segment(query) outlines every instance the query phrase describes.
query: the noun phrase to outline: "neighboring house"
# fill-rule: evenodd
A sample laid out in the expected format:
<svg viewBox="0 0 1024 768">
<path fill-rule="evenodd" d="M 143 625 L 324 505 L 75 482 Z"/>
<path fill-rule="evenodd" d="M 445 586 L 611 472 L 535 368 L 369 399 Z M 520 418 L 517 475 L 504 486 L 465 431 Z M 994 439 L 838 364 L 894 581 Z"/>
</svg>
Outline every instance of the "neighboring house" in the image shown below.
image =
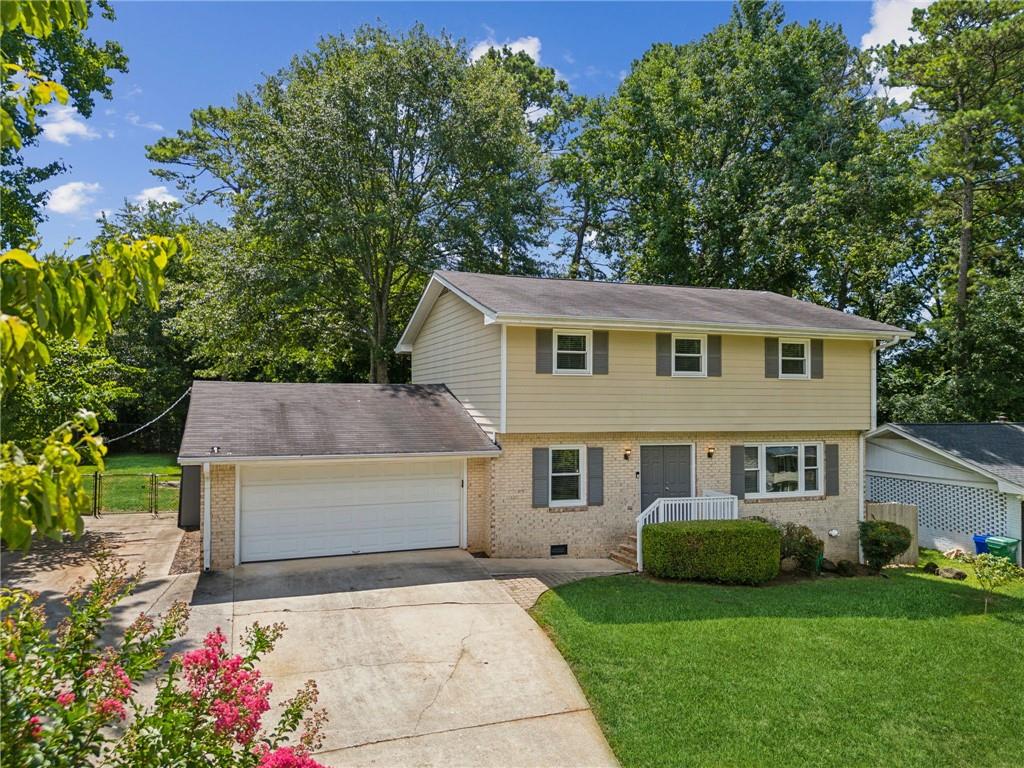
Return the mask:
<svg viewBox="0 0 1024 768">
<path fill-rule="evenodd" d="M 637 516 L 659 498 L 686 498 L 695 510 L 710 498 L 729 515 L 758 515 L 808 524 L 823 540 L 831 558 L 857 558 L 857 524 L 863 509 L 863 434 L 874 426 L 876 350 L 911 334 L 901 329 L 772 293 L 437 272 L 431 278 L 397 348 L 412 357 L 412 386 L 195 383 L 179 461 L 203 469 L 201 506 L 207 567 L 228 568 L 242 561 L 457 545 L 498 557 L 605 556 L 635 530 Z"/>
<path fill-rule="evenodd" d="M 956 547 L 973 552 L 973 534 L 990 534 L 1022 539 L 1022 499 L 1024 495 L 1024 423 L 996 422 L 988 423 L 885 424 L 867 435 L 868 500 L 910 503 L 918 505 L 918 525 L 921 546 L 944 550 Z"/>
</svg>

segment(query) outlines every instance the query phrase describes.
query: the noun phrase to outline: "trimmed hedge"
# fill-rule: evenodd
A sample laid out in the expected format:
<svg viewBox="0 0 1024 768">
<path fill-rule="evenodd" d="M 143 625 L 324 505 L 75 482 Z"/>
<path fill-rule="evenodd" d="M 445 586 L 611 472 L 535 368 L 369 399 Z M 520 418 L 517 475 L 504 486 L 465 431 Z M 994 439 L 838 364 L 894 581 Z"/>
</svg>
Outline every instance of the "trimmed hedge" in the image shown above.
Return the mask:
<svg viewBox="0 0 1024 768">
<path fill-rule="evenodd" d="M 746 584 L 760 584 L 771 580 L 779 574 L 781 537 L 780 531 L 769 524 L 751 520 L 727 520 L 662 523 L 644 526 L 642 538 L 644 569 L 653 576 L 671 579 L 689 579 Z"/>
</svg>

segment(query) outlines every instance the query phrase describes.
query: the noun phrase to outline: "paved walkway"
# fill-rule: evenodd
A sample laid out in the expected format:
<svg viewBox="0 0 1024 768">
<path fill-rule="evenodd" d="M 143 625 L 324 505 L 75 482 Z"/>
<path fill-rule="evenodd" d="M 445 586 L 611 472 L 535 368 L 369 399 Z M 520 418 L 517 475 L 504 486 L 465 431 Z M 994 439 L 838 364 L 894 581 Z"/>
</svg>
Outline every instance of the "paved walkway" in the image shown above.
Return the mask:
<svg viewBox="0 0 1024 768">
<path fill-rule="evenodd" d="M 501 584 L 517 603 L 526 610 L 532 608 L 542 594 L 552 588 L 591 577 L 628 573 L 628 569 L 608 559 L 493 559 L 481 558 L 479 562 L 482 568 Z"/>
</svg>

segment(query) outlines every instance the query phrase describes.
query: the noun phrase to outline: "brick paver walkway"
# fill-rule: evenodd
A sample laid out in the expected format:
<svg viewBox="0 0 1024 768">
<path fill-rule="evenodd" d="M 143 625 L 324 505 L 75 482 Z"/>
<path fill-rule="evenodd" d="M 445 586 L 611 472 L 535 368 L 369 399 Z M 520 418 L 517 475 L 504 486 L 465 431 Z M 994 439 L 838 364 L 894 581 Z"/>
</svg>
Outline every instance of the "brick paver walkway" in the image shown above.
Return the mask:
<svg viewBox="0 0 1024 768">
<path fill-rule="evenodd" d="M 520 574 L 497 574 L 492 577 L 507 590 L 515 601 L 527 611 L 534 606 L 541 595 L 548 590 L 569 583 L 588 578 L 611 575 L 607 572 L 554 572 L 552 573 Z"/>
</svg>

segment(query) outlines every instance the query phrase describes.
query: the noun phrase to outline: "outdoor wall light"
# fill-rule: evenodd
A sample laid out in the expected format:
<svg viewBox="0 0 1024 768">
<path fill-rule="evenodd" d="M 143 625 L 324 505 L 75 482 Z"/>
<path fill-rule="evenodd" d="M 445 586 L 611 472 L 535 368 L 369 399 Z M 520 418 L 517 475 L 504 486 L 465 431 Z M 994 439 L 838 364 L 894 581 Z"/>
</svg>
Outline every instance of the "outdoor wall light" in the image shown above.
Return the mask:
<svg viewBox="0 0 1024 768">
<path fill-rule="evenodd" d="M 631 457 L 632 451 L 631 447 L 627 446 L 624 450 L 623 456 L 624 460 L 628 461 Z"/>
<path fill-rule="evenodd" d="M 706 448 L 706 454 L 708 459 L 713 459 L 715 452 L 715 447 L 712 445 L 708 445 Z"/>
<path fill-rule="evenodd" d="M 840 531 L 838 529 L 834 528 L 828 531 L 828 536 L 832 538 L 836 538 L 840 535 Z"/>
</svg>

